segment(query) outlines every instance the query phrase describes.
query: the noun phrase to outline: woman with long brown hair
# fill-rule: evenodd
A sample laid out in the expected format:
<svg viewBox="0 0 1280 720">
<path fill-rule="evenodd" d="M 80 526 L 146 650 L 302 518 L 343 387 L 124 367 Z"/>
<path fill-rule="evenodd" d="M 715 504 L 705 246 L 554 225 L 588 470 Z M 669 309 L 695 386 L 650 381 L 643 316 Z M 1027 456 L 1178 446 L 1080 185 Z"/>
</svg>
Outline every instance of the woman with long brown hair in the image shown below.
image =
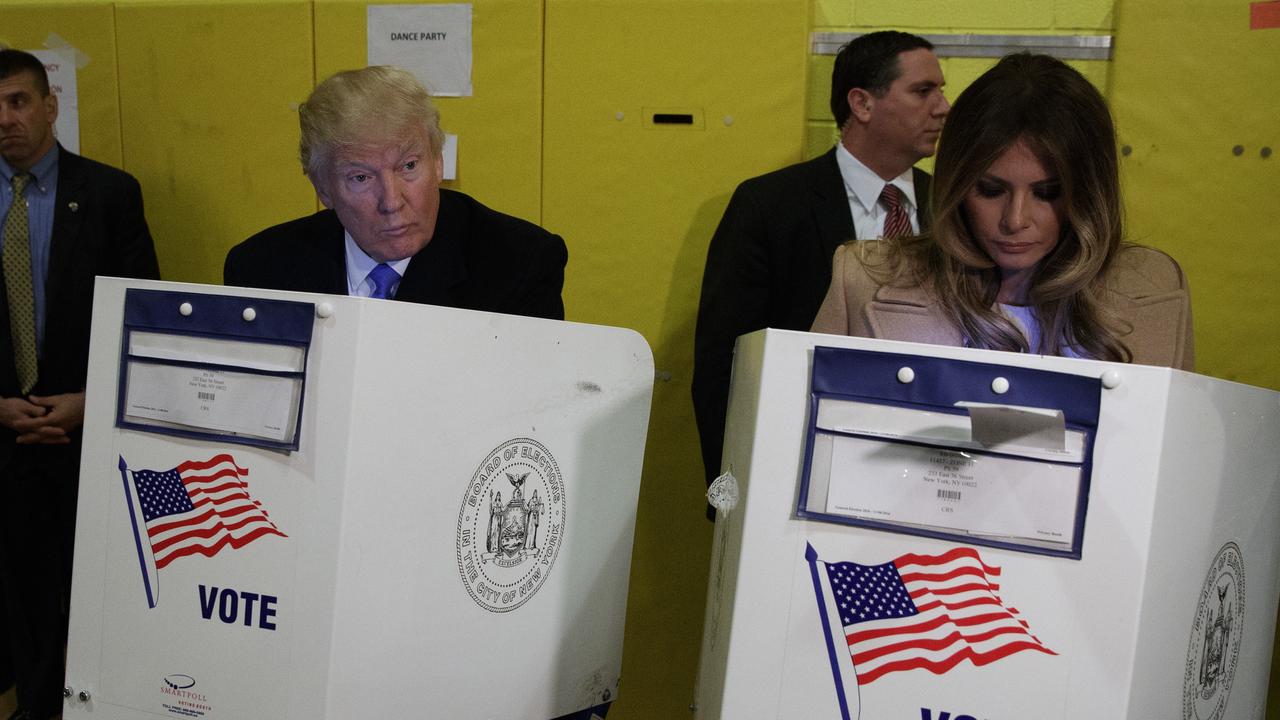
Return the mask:
<svg viewBox="0 0 1280 720">
<path fill-rule="evenodd" d="M 814 323 L 813 331 L 921 342 L 1193 368 L 1193 351 L 1189 294 L 1178 263 L 1159 251 L 1124 242 L 1115 131 L 1103 97 L 1081 74 L 1060 61 L 1045 55 L 1019 54 L 1006 57 L 962 92 L 952 108 L 940 139 L 933 184 L 931 229 L 922 235 L 843 245 L 835 254 L 832 285 Z"/>
</svg>

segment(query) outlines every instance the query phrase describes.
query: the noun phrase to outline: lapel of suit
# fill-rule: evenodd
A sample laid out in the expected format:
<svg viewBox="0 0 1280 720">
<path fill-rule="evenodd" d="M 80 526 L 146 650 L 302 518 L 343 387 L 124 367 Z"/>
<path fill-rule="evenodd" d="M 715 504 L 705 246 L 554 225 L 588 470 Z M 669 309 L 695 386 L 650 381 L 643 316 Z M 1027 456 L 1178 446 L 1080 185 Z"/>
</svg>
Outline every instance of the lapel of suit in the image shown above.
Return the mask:
<svg viewBox="0 0 1280 720">
<path fill-rule="evenodd" d="M 79 242 L 82 218 L 90 211 L 85 191 L 87 180 L 81 159 L 58 145 L 58 180 L 50 242 L 50 252 L 46 283 L 46 317 L 62 291 L 65 281 L 70 275 L 71 266 L 76 255 Z"/>
<path fill-rule="evenodd" d="M 963 345 L 961 333 L 946 320 L 935 307 L 933 296 L 923 288 L 912 286 L 895 287 L 886 285 L 878 288 L 866 312 L 872 336 L 876 338 L 955 346 Z"/>
<path fill-rule="evenodd" d="M 1130 328 L 1130 332 L 1120 338 L 1133 354 L 1133 362 L 1144 364 L 1178 367 L 1183 360 L 1181 353 L 1186 339 L 1180 336 L 1189 325 L 1187 314 L 1191 311 L 1184 292 L 1180 289 L 1160 291 L 1135 297 L 1122 297 L 1113 302 L 1119 302 L 1117 309 Z"/>
<path fill-rule="evenodd" d="M 462 304 L 461 285 L 467 278 L 465 251 L 470 227 L 469 218 L 460 197 L 447 190 L 440 190 L 440 204 L 433 235 L 429 243 L 411 259 L 396 294 L 396 300 L 451 307 L 458 307 Z"/>
<path fill-rule="evenodd" d="M 926 232 L 931 226 L 931 209 L 930 204 L 931 182 L 931 175 L 913 166 L 913 182 L 916 196 L 917 216 L 921 233 Z"/>
<path fill-rule="evenodd" d="M 335 212 L 329 208 L 313 216 L 317 223 L 316 235 L 322 252 L 312 253 L 303 253 L 304 257 L 297 261 L 314 263 L 314 267 L 309 271 L 299 270 L 299 276 L 306 277 L 321 278 L 323 286 L 318 289 L 319 292 L 344 295 L 348 294 L 348 287 L 346 269 L 346 232 Z"/>
<path fill-rule="evenodd" d="M 836 156 L 836 147 L 810 162 L 810 187 L 814 197 L 813 211 L 815 223 L 818 227 L 824 257 L 830 259 L 841 244 L 856 237 L 847 194 Z"/>
</svg>

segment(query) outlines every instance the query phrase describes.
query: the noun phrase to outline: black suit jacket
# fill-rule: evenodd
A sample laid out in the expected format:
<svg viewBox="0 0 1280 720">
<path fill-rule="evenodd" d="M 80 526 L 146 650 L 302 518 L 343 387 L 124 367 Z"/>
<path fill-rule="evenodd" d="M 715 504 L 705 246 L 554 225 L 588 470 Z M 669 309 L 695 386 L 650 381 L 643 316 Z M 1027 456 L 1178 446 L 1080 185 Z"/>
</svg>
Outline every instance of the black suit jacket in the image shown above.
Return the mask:
<svg viewBox="0 0 1280 720">
<path fill-rule="evenodd" d="M 152 279 L 160 278 L 152 239 L 144 217 L 142 196 L 138 181 L 125 172 L 69 152 L 58 146 L 58 179 L 46 289 L 45 335 L 38 370 L 38 380 L 31 394 L 48 395 L 80 391 L 85 388 L 94 284 L 96 275 Z M 7 303 L 7 291 L 0 291 L 0 396 L 11 397 L 19 394 Z M 0 456 L 6 464 L 12 452 L 14 434 L 6 429 L 0 445 Z M 4 280 L 0 272 L 0 289 Z"/>
<path fill-rule="evenodd" d="M 734 344 L 737 336 L 765 328 L 808 331 L 831 282 L 832 256 L 839 245 L 856 236 L 835 148 L 821 156 L 741 183 L 732 196 L 710 244 L 705 267 L 695 337 L 695 362 L 692 392 L 707 483 L 719 474 Z M 917 169 L 913 171 L 918 208 L 928 208 L 930 175 Z M 927 227 L 927 212 L 917 213 L 921 228 Z"/>
<path fill-rule="evenodd" d="M 525 316 L 564 319 L 561 292 L 568 251 L 562 239 L 526 221 L 494 211 L 462 193 L 441 189 L 440 207 L 432 240 L 410 260 L 396 293 L 396 300 Z M 325 211 L 266 229 L 231 249 L 224 265 L 225 285 L 347 295 L 344 229 L 333 210 Z"/>
</svg>

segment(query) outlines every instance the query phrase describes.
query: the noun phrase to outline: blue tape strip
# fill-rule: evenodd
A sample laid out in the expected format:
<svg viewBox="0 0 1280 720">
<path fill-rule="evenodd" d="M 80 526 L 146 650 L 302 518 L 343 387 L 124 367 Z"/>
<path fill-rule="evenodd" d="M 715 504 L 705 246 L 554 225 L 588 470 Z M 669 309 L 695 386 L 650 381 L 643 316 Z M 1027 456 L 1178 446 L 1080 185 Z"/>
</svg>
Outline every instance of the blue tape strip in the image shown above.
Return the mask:
<svg viewBox="0 0 1280 720">
<path fill-rule="evenodd" d="M 315 316 L 314 303 L 225 295 L 139 289 L 126 289 L 124 323 L 129 329 L 207 336 L 217 336 L 243 340 L 259 340 L 283 344 L 310 345 Z M 252 307 L 256 317 L 252 322 L 243 318 L 244 309 Z M 190 303 L 193 312 L 184 316 L 178 311 L 183 303 Z"/>
<path fill-rule="evenodd" d="M 843 348 L 814 347 L 813 392 L 858 397 L 919 406 L 955 413 L 954 403 L 961 401 L 984 402 L 1062 410 L 1067 424 L 1096 428 L 1101 399 L 1101 383 L 1099 378 L 986 363 Z M 1009 382 L 1008 392 L 999 395 L 990 388 L 994 377 L 1005 377 Z M 897 371 L 909 365 L 916 373 L 913 382 L 903 384 L 897 380 Z"/>
</svg>

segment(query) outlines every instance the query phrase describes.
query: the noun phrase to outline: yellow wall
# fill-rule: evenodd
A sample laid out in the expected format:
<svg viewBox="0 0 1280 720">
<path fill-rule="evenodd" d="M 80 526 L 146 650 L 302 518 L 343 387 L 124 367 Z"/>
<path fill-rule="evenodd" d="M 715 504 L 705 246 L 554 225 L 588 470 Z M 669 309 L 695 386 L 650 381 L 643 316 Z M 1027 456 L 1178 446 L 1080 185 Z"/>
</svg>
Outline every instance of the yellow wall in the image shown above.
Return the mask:
<svg viewBox="0 0 1280 720">
<path fill-rule="evenodd" d="M 704 517 L 703 480 L 690 398 L 694 317 L 708 241 L 735 185 L 743 179 L 801 159 L 806 6 L 803 0 L 549 0 L 546 18 L 544 225 L 564 235 L 571 251 L 564 297 L 570 320 L 630 326 L 643 334 L 653 348 L 657 374 L 635 539 L 620 699 L 610 719 L 687 718 L 701 637 L 711 527 Z M 656 111 L 692 113 L 694 126 L 656 127 L 651 116 Z"/>
<path fill-rule="evenodd" d="M 60 47 L 64 42 L 77 49 L 77 76 L 82 154 L 119 167 L 122 162 L 120 130 L 121 124 L 116 56 L 116 37 L 113 8 L 108 3 L 95 3 L 90 5 L 50 4 L 0 5 L 0 44 L 23 49 L 42 49 L 48 45 Z"/>
<path fill-rule="evenodd" d="M 1280 29 L 1249 30 L 1248 3 L 1231 0 L 1203 0 L 1178 4 L 1178 12 L 1169 12 L 1170 3 L 1151 0 L 1126 0 L 1117 6 L 1117 32 L 1122 36 L 1112 69 L 1112 101 L 1122 145 L 1132 151 L 1123 164 L 1130 234 L 1135 240 L 1165 249 L 1182 263 L 1192 288 L 1198 370 L 1209 375 L 1280 390 L 1280 283 L 1275 276 L 1280 267 L 1280 88 Z"/>
<path fill-rule="evenodd" d="M 899 28 L 922 33 L 1114 34 L 1116 59 L 1074 63 L 1113 100 L 1123 142 L 1133 149 L 1124 166 L 1131 235 L 1181 259 L 1192 281 L 1201 371 L 1257 385 L 1280 389 L 1280 286 L 1267 271 L 1279 268 L 1280 108 L 1273 71 L 1280 66 L 1280 30 L 1239 32 L 1249 3 L 1237 0 L 1172 3 L 1150 0 L 475 0 L 473 97 L 440 99 L 445 130 L 460 135 L 459 178 L 450 184 L 497 208 L 541 223 L 564 236 L 571 250 L 565 293 L 569 319 L 634 327 L 652 344 L 658 373 L 637 525 L 621 693 L 613 720 L 686 717 L 697 662 L 710 540 L 701 502 L 702 477 L 689 397 L 693 323 L 707 241 L 737 181 L 829 149 L 835 132 L 826 107 L 832 57 L 811 54 L 808 33 Z M 140 179 L 166 279 L 217 283 L 225 250 L 254 231 L 315 209 L 315 197 L 297 165 L 296 107 L 320 76 L 365 62 L 365 3 L 348 0 L 18 0 L 0 4 L 0 43 L 30 49 L 64 41 L 78 49 L 82 152 L 130 171 Z M 994 61 L 948 58 L 942 62 L 951 98 Z M 696 112 L 695 128 L 658 128 L 645 121 L 657 109 Z M 1276 663 L 1269 717 L 1280 719 Z M 1264 144 L 1277 152 L 1265 161 L 1259 154 Z"/>
<path fill-rule="evenodd" d="M 242 5 L 226 4 L 119 3 L 115 8 L 124 166 L 143 186 L 147 217 L 155 237 L 163 278 L 220 284 L 223 257 L 231 246 L 264 227 L 314 210 L 314 194 L 298 167 L 296 106 L 313 87 L 310 4 L 296 1 Z"/>
<path fill-rule="evenodd" d="M 537 222 L 540 218 L 541 190 L 543 5 L 540 0 L 473 0 L 473 96 L 438 98 L 443 130 L 459 137 L 458 178 L 444 186 L 470 193 L 495 209 Z M 365 25 L 367 3 L 344 0 L 316 0 L 315 7 L 315 78 L 322 79 L 337 71 L 366 65 L 367 53 Z"/>
<path fill-rule="evenodd" d="M 869 32 L 882 29 L 896 29 L 922 34 L 1075 35 L 1109 35 L 1112 31 L 1112 0 L 1045 1 L 1014 3 L 1003 0 L 927 0 L 863 2 L 848 0 L 813 0 L 813 31 L 818 32 Z M 829 109 L 830 81 L 834 55 L 809 55 L 806 157 L 814 157 L 828 150 L 839 136 Z M 944 58 L 940 60 L 946 83 L 945 94 L 952 101 L 970 82 L 996 62 L 990 58 Z M 1108 61 L 1084 60 L 1069 62 L 1105 93 L 1107 85 Z M 932 160 L 928 159 L 920 164 L 925 169 L 932 169 Z"/>
</svg>

